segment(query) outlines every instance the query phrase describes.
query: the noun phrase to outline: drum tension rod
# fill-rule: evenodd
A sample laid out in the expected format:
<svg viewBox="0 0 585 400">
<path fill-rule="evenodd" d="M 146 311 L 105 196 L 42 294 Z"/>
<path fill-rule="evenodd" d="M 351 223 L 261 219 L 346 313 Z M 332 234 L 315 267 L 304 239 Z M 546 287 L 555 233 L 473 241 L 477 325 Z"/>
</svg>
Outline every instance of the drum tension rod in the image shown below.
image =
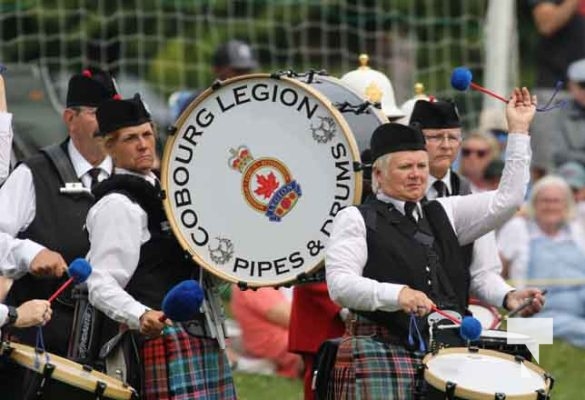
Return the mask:
<svg viewBox="0 0 585 400">
<path fill-rule="evenodd" d="M 242 281 L 238 281 L 237 284 L 238 288 L 241 290 L 245 290 L 249 289 L 247 282 Z"/>
<path fill-rule="evenodd" d="M 506 395 L 504 393 L 498 392 L 496 394 L 495 392 L 494 399 L 497 400 L 504 400 L 506 399 Z"/>
<path fill-rule="evenodd" d="M 46 383 L 50 380 L 55 369 L 55 365 L 49 362 L 47 362 L 44 367 L 43 370 L 42 375 L 42 379 L 40 383 L 37 388 L 36 394 L 36 398 L 39 400 L 43 398 L 43 390 L 45 386 Z"/>
<path fill-rule="evenodd" d="M 514 355 L 514 360 L 517 362 L 522 363 L 526 361 L 525 357 L 524 357 L 520 355 Z"/>
<path fill-rule="evenodd" d="M 96 387 L 94 393 L 96 396 L 95 400 L 103 400 L 104 398 L 104 394 L 107 387 L 107 385 L 105 382 L 99 381 L 96 383 Z"/>
<path fill-rule="evenodd" d="M 353 163 L 353 170 L 354 172 L 358 172 L 366 169 L 370 169 L 372 165 L 370 164 L 365 164 L 355 161 Z"/>
<path fill-rule="evenodd" d="M 212 83 L 211 88 L 213 91 L 217 91 L 223 84 L 223 82 L 221 80 L 217 79 Z"/>
</svg>

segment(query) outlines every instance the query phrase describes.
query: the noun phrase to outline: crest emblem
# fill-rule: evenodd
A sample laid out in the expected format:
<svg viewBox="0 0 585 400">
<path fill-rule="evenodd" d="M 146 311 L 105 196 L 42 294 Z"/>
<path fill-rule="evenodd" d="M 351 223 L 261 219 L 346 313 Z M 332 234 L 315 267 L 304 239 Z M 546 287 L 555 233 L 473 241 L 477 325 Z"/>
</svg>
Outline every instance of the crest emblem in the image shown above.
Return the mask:
<svg viewBox="0 0 585 400">
<path fill-rule="evenodd" d="M 230 149 L 231 156 L 228 161 L 228 166 L 242 174 L 241 186 L 244 198 L 249 206 L 266 215 L 270 221 L 278 222 L 294 208 L 302 193 L 300 185 L 293 178 L 289 170 L 283 162 L 275 158 L 262 158 L 254 159 L 249 149 L 245 146 L 241 146 L 236 149 Z"/>
</svg>

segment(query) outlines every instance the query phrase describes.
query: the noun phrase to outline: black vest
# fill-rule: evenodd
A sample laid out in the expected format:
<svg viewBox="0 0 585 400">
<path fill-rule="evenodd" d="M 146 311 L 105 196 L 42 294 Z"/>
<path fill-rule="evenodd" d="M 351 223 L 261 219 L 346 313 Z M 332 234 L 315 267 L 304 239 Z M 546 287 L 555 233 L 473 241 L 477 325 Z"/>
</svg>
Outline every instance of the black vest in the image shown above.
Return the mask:
<svg viewBox="0 0 585 400">
<path fill-rule="evenodd" d="M 407 285 L 412 288 L 423 292 L 441 308 L 454 310 L 464 314 L 468 303 L 468 294 L 470 281 L 469 262 L 465 257 L 454 231 L 442 206 L 438 202 L 432 201 L 423 205 L 423 217 L 417 225 L 412 222 L 390 204 L 372 198 L 358 208 L 364 218 L 367 234 L 368 260 L 363 271 L 363 276 L 382 282 L 388 282 Z M 369 319 L 388 327 L 400 338 L 406 339 L 408 334 L 409 316 L 402 311 L 394 312 L 363 312 L 358 313 Z"/>
<path fill-rule="evenodd" d="M 83 228 L 89 208 L 93 203 L 93 198 L 89 193 L 77 194 L 63 194 L 58 190 L 68 182 L 79 182 L 67 152 L 67 140 L 61 144 L 42 149 L 40 153 L 35 155 L 24 161 L 32 173 L 36 202 L 35 218 L 26 230 L 17 235 L 21 239 L 29 239 L 61 254 L 68 264 L 76 258 L 85 256 L 89 249 L 89 242 Z M 52 319 L 43 329 L 46 347 L 48 351 L 66 356 L 68 335 L 73 317 L 73 305 L 69 289 L 53 303 L 54 312 Z M 38 278 L 29 274 L 14 282 L 6 300 L 6 304 L 17 305 L 32 299 L 48 299 L 67 278 L 58 279 L 52 278 Z M 23 343 L 35 345 L 36 328 L 17 329 L 11 328 L 10 333 L 16 335 Z M 61 169 L 57 168 L 55 163 L 60 163 Z"/>
<path fill-rule="evenodd" d="M 96 201 L 110 193 L 121 193 L 139 205 L 148 214 L 148 228 L 151 238 L 141 246 L 139 262 L 134 274 L 124 289 L 138 301 L 153 309 L 160 310 L 162 301 L 165 295 L 173 286 L 182 281 L 199 275 L 198 267 L 187 253 L 182 249 L 172 233 L 165 214 L 162 202 L 160 189 L 156 188 L 141 177 L 123 174 L 125 175 L 113 175 L 108 179 L 97 185 L 94 189 Z"/>
</svg>

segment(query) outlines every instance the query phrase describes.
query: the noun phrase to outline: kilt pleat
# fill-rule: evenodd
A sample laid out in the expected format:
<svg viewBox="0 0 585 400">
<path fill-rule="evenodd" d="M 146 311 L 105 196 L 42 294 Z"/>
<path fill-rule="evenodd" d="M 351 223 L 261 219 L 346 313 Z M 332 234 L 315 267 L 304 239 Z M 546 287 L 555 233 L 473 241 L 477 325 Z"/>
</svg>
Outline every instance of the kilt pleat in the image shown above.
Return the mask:
<svg viewBox="0 0 585 400">
<path fill-rule="evenodd" d="M 179 326 L 165 327 L 164 334 L 161 338 L 146 341 L 143 348 L 144 374 L 143 390 L 144 400 L 189 400 L 193 399 L 226 400 L 236 399 L 235 391 L 229 363 L 224 352 L 220 350 L 216 341 L 212 339 L 195 337 L 190 335 Z M 147 360 L 155 361 L 148 365 Z"/>
<path fill-rule="evenodd" d="M 385 399 L 408 400 L 414 398 L 418 367 L 421 366 L 423 354 L 411 351 L 397 344 L 390 343 L 390 333 L 384 328 L 364 319 L 358 319 L 349 329 L 339 347 L 333 374 L 331 398 L 338 400 L 370 400 Z"/>
</svg>

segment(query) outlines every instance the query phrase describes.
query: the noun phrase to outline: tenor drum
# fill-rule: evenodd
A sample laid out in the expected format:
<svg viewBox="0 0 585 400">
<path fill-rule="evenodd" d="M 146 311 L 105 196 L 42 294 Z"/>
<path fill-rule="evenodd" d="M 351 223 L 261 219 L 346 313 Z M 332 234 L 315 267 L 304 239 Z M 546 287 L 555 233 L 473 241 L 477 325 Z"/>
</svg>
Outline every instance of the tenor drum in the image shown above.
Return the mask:
<svg viewBox="0 0 585 400">
<path fill-rule="evenodd" d="M 436 353 L 430 353 L 423 359 L 424 369 L 424 379 L 427 383 L 427 394 L 426 399 L 431 400 L 457 399 L 474 400 L 501 399 L 511 400 L 546 400 L 552 388 L 552 379 L 546 372 L 536 365 L 513 356 L 489 350 L 483 350 L 460 348 L 441 349 Z"/>
<path fill-rule="evenodd" d="M 64 358 L 45 352 L 39 353 L 32 347 L 16 343 L 3 342 L 0 351 L 3 357 L 7 357 L 10 361 L 28 370 L 27 372 L 38 376 L 37 384 L 27 388 L 26 398 L 40 398 L 47 400 L 61 400 L 65 399 L 88 400 L 122 400 L 137 399 L 137 394 L 134 389 L 116 379 Z M 38 397 L 37 392 L 43 396 Z"/>
<path fill-rule="evenodd" d="M 291 78 L 254 74 L 223 81 L 203 93 L 190 104 L 178 120 L 165 148 L 161 178 L 165 196 L 164 205 L 172 230 L 184 249 L 188 251 L 196 262 L 217 276 L 245 287 L 277 286 L 292 282 L 322 267 L 325 249 L 336 213 L 344 207 L 359 202 L 362 184 L 358 148 L 347 122 L 327 97 L 310 86 Z"/>
<path fill-rule="evenodd" d="M 370 140 L 372 133 L 379 125 L 389 122 L 386 116 L 377 108 L 373 104 L 369 103 L 356 92 L 339 79 L 326 75 L 314 73 L 307 73 L 297 79 L 317 90 L 329 99 L 332 103 L 341 113 L 348 124 L 357 143 L 360 153 L 369 148 Z"/>
</svg>

